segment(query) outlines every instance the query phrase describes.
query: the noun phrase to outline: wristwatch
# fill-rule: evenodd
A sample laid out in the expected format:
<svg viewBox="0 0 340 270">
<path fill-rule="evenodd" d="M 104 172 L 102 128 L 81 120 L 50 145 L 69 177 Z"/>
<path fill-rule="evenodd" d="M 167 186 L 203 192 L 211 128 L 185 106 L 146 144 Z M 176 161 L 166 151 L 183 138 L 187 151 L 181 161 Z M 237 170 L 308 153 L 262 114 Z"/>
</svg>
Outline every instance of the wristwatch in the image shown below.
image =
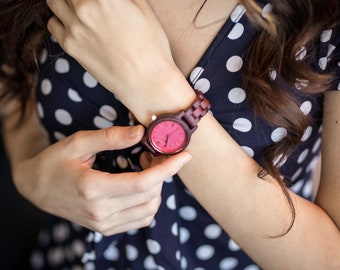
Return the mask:
<svg viewBox="0 0 340 270">
<path fill-rule="evenodd" d="M 141 141 L 144 146 L 155 156 L 164 154 L 167 155 L 175 154 L 183 150 L 189 144 L 192 133 L 197 129 L 197 124 L 205 114 L 209 111 L 211 104 L 201 91 L 195 90 L 196 94 L 196 98 L 192 105 L 186 110 L 181 110 L 180 112 L 173 114 L 165 114 L 152 117 L 152 121 L 148 127 Z"/>
</svg>

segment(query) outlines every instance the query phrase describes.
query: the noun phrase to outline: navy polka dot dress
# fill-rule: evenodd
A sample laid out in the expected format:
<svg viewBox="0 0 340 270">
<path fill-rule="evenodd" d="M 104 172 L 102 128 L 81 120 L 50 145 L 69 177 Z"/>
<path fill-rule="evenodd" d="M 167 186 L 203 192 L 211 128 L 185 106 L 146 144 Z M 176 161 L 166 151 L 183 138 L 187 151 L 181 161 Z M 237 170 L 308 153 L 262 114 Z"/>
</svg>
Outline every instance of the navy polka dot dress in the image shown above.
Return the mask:
<svg viewBox="0 0 340 270">
<path fill-rule="evenodd" d="M 57 219 L 45 230 L 40 233 L 37 248 L 32 254 L 31 263 L 33 269 L 107 270 L 124 269 L 166 270 L 170 269 L 207 270 L 224 269 L 255 270 L 260 269 L 221 228 L 199 204 L 177 176 L 165 180 L 162 193 L 162 203 L 151 225 L 145 228 L 107 237 L 63 220 Z M 248 106 L 246 99 L 246 93 L 242 86 L 241 76 L 244 60 L 242 56 L 256 34 L 245 15 L 245 8 L 239 4 L 235 9 L 200 61 L 190 74 L 188 81 L 193 87 L 203 92 L 212 103 L 212 113 L 225 129 L 244 150 L 247 154 L 259 162 L 262 150 L 269 145 L 278 142 L 287 135 L 287 130 L 279 126 L 273 126 L 253 113 Z M 110 92 L 105 89 L 73 59 L 63 52 L 56 42 L 51 38 L 51 45 L 42 52 L 40 59 L 40 76 L 37 89 L 37 107 L 39 116 L 49 135 L 52 143 L 62 139 L 79 130 L 92 130 L 115 126 L 135 125 L 134 121 L 129 112 Z M 312 186 L 309 179 L 320 152 L 322 121 L 322 94 L 314 95 L 305 95 L 300 90 L 306 82 L 300 81 L 292 91 L 300 104 L 301 112 L 314 118 L 314 123 L 306 129 L 298 149 L 282 162 L 281 173 L 290 182 L 292 190 L 304 197 L 311 198 Z M 318 54 L 315 59 L 315 67 L 321 72 L 330 70 L 338 75 L 332 89 L 340 91 L 340 36 L 330 29 L 324 31 L 319 41 Z M 143 149 L 141 145 L 137 145 L 120 151 L 108 151 L 98 154 L 95 166 L 101 170 L 111 172 L 140 171 L 139 156 Z M 295 60 L 299 61 L 304 58 L 306 52 L 303 47 Z M 278 76 L 274 70 L 268 75 L 273 81 Z M 270 5 L 264 5 L 263 13 L 270 11 Z"/>
</svg>

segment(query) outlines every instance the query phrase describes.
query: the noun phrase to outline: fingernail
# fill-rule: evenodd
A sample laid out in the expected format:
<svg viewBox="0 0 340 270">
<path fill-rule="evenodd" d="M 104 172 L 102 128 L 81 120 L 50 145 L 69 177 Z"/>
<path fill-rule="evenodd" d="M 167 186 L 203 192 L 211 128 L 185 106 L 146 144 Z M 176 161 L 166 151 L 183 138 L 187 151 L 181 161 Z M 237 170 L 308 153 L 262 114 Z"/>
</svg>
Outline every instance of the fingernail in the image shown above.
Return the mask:
<svg viewBox="0 0 340 270">
<path fill-rule="evenodd" d="M 129 127 L 128 132 L 127 130 L 127 135 L 132 138 L 136 136 L 140 133 L 140 125 L 136 125 L 138 126 L 133 126 Z"/>
</svg>

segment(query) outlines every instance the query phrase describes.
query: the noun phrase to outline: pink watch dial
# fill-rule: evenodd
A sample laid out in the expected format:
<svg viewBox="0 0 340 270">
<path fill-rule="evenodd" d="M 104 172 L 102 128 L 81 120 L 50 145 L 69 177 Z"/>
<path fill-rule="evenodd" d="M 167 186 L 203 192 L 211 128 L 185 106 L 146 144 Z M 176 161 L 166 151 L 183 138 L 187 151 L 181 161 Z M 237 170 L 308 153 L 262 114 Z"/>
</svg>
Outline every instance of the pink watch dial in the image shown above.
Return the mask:
<svg viewBox="0 0 340 270">
<path fill-rule="evenodd" d="M 159 123 L 154 126 L 151 132 L 150 137 L 150 141 L 154 147 L 165 154 L 169 153 L 173 153 L 182 150 L 187 141 L 187 137 L 186 133 L 184 129 L 178 122 L 171 120 L 167 120 Z"/>
</svg>

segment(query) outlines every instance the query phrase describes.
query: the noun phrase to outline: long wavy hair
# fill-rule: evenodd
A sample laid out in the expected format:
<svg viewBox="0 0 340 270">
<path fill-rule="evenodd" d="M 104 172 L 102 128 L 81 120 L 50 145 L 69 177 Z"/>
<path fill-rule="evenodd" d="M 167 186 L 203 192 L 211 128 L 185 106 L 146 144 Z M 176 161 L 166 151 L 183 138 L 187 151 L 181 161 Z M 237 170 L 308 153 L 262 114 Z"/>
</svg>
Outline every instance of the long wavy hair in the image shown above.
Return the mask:
<svg viewBox="0 0 340 270">
<path fill-rule="evenodd" d="M 268 74 L 273 70 L 288 84 L 295 85 L 297 77 L 302 81 L 308 81 L 308 85 L 301 90 L 310 93 L 316 93 L 325 91 L 330 87 L 331 75 L 317 73 L 311 69 L 305 61 L 296 61 L 296 57 L 302 47 L 312 48 L 313 43 L 325 29 L 335 26 L 339 21 L 339 0 L 284 0 L 268 0 L 272 7 L 270 14 L 263 16 L 262 11 L 255 0 L 238 0 L 246 8 L 249 19 L 259 31 L 248 51 L 248 61 L 243 75 L 247 99 L 254 112 L 275 125 L 285 127 L 288 132 L 287 136 L 279 142 L 268 147 L 263 155 L 263 169 L 259 169 L 259 176 L 263 177 L 267 172 L 274 177 L 280 184 L 292 211 L 292 221 L 287 233 L 295 221 L 295 211 L 293 203 L 280 177 L 279 170 L 280 161 L 275 160 L 280 156 L 283 158 L 289 155 L 300 142 L 302 136 L 309 123 L 310 119 L 302 113 L 291 94 L 269 78 Z M 37 69 L 37 54 L 43 39 L 47 36 L 46 23 L 51 14 L 44 0 L 26 0 L 22 1 L 10 0 L 1 0 L 0 8 L 0 102 L 7 101 L 12 98 L 19 98 L 23 105 L 28 98 L 34 83 L 33 77 Z M 203 0 L 202 9 L 207 1 Z M 305 59 L 312 56 L 308 54 Z"/>
<path fill-rule="evenodd" d="M 22 1 L 8 0 L 1 0 L 0 3 L 0 106 L 4 106 L 9 100 L 16 98 L 22 103 L 22 112 L 25 112 L 26 102 L 29 97 L 34 81 L 34 74 L 37 69 L 37 54 L 43 39 L 46 35 L 47 31 L 46 25 L 51 13 L 44 0 L 26 0 Z"/>
</svg>

